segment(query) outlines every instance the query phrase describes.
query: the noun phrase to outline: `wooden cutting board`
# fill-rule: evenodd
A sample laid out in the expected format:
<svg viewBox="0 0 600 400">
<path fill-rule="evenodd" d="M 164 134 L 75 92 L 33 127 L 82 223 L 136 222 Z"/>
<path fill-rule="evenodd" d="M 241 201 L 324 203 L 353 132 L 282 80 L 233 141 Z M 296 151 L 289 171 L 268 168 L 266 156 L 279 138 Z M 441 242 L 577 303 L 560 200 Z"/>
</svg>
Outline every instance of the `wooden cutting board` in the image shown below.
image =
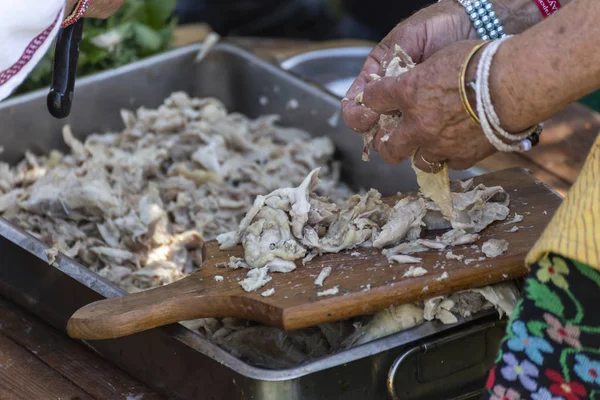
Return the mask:
<svg viewBox="0 0 600 400">
<path fill-rule="evenodd" d="M 246 293 L 238 283 L 245 278 L 248 271 L 243 269 L 233 270 L 224 266 L 231 256 L 243 257 L 242 246 L 221 252 L 216 242 L 207 242 L 204 247 L 204 264 L 197 272 L 175 283 L 147 291 L 92 303 L 78 310 L 68 322 L 68 332 L 71 337 L 83 339 L 105 339 L 123 336 L 175 322 L 206 317 L 238 317 L 293 330 L 370 313 L 389 306 L 509 280 L 527 275 L 524 257 L 540 235 L 561 202 L 561 197 L 523 169 L 510 169 L 476 177 L 474 182 L 502 186 L 511 196 L 509 222 L 516 212 L 524 217 L 522 222 L 508 225 L 506 221 L 494 223 L 482 233 L 476 247 L 471 244 L 438 251 L 434 250 L 417 254 L 424 260 L 419 264 L 429 272 L 421 277 L 402 278 L 411 265 L 391 263 L 376 249 L 360 249 L 317 257 L 304 266 L 299 261 L 297 270 L 287 274 L 271 273 L 272 280 L 258 291 Z M 507 252 L 497 258 L 487 259 L 481 252 L 481 245 L 490 238 L 505 239 L 510 243 Z M 323 287 L 316 287 L 314 282 L 322 268 L 332 266 L 332 273 L 325 281 Z M 338 295 L 318 297 L 316 293 L 339 286 Z M 451 250 L 455 255 L 464 256 L 464 260 L 447 259 L 446 253 Z M 261 292 L 274 287 L 275 293 L 270 297 L 262 297 Z M 385 200 L 393 205 L 398 198 L 390 198 Z M 515 232 L 508 232 L 514 225 L 520 228 Z M 217 282 L 214 276 L 222 276 L 224 280 Z M 475 260 L 467 265 L 467 259 Z M 448 278 L 442 279 L 445 272 Z"/>
</svg>

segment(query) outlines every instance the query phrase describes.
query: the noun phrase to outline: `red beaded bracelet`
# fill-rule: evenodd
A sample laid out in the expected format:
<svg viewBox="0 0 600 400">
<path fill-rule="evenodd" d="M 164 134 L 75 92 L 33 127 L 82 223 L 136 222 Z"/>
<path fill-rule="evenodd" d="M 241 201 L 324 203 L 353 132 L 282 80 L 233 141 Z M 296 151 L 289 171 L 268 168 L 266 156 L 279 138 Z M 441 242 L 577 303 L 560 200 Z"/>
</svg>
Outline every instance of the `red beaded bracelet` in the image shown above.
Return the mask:
<svg viewBox="0 0 600 400">
<path fill-rule="evenodd" d="M 83 17 L 89 6 L 90 0 L 80 0 L 72 12 L 63 22 L 61 26 L 63 29 L 73 24 Z"/>
<path fill-rule="evenodd" d="M 548 17 L 558 10 L 561 6 L 560 1 L 558 0 L 534 0 L 540 11 L 546 19 Z"/>
</svg>

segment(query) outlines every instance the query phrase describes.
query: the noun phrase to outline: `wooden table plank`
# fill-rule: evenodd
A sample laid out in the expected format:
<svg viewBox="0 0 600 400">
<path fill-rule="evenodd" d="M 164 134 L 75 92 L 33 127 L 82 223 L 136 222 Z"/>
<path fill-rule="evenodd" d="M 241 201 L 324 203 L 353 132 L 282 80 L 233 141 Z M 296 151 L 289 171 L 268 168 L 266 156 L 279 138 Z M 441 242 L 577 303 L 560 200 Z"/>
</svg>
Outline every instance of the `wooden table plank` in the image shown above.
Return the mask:
<svg viewBox="0 0 600 400">
<path fill-rule="evenodd" d="M 7 336 L 0 334 L 0 400 L 40 400 L 61 399 L 94 400 L 89 395 L 42 362 Z"/>
<path fill-rule="evenodd" d="M 62 333 L 42 322 L 19 307 L 0 297 L 0 334 L 13 341 L 15 346 L 21 346 L 22 350 L 18 356 L 41 363 L 54 370 L 63 380 L 72 382 L 73 386 L 88 394 L 92 398 L 99 399 L 132 399 L 157 400 L 162 398 L 118 368 L 112 365 L 79 343 L 67 337 Z M 24 386 L 26 382 L 17 382 Z M 28 397 L 29 400 L 37 397 Z"/>
<path fill-rule="evenodd" d="M 580 104 L 572 104 L 547 122 L 540 140 L 540 144 L 527 153 L 498 153 L 479 163 L 478 165 L 489 170 L 499 170 L 514 166 L 518 166 L 529 169 L 536 177 L 564 196 L 575 181 L 600 130 L 600 114 Z"/>
<path fill-rule="evenodd" d="M 571 183 L 575 181 L 600 130 L 600 114 L 583 105 L 575 103 L 569 106 L 546 123 L 545 128 L 541 136 L 539 145 L 535 147 L 529 152 L 522 154 L 527 158 L 547 171 L 551 172 L 562 179 Z"/>
<path fill-rule="evenodd" d="M 573 183 L 563 179 L 552 172 L 547 170 L 533 161 L 520 154 L 514 153 L 496 153 L 476 165 L 490 171 L 496 171 L 514 167 L 520 167 L 528 170 L 538 179 L 546 184 L 562 196 L 566 195 L 572 184 Z"/>
</svg>

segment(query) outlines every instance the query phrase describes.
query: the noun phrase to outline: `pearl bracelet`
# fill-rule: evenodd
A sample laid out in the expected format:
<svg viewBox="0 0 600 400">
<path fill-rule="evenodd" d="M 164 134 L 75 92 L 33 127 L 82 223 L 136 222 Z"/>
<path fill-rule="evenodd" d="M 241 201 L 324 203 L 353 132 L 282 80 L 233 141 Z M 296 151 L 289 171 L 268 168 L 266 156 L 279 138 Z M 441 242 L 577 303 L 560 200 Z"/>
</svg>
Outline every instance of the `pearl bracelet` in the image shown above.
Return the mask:
<svg viewBox="0 0 600 400">
<path fill-rule="evenodd" d="M 503 42 L 511 36 L 508 36 L 504 38 L 490 43 L 484 50 L 478 65 L 475 87 L 477 116 L 480 121 L 481 127 L 485 135 L 489 141 L 497 150 L 507 152 L 526 152 L 539 143 L 539 138 L 543 127 L 539 124 L 530 128 L 525 131 L 514 134 L 507 132 L 500 126 L 500 122 L 491 100 L 489 85 L 489 78 L 492 61 L 494 56 Z M 510 141 L 508 144 L 498 137 L 499 136 Z"/>
<path fill-rule="evenodd" d="M 472 21 L 478 35 L 483 40 L 491 40 L 505 37 L 506 35 L 501 21 L 497 16 L 492 3 L 488 0 L 457 0 L 457 2 L 463 6 L 471 21 Z"/>
</svg>

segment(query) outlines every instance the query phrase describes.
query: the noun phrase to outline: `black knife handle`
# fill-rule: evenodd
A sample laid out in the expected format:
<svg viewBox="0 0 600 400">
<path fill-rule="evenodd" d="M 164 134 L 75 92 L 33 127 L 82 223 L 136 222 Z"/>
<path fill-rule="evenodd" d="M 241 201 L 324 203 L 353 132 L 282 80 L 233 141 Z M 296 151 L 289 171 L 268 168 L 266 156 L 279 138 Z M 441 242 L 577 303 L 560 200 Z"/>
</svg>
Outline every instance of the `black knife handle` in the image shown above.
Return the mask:
<svg viewBox="0 0 600 400">
<path fill-rule="evenodd" d="M 54 63 L 50 91 L 47 97 L 47 106 L 51 115 L 59 119 L 66 118 L 70 113 L 74 95 L 74 89 L 81 42 L 84 24 L 84 19 L 82 18 L 66 28 L 60 29 L 57 38 L 55 48 Z"/>
</svg>

